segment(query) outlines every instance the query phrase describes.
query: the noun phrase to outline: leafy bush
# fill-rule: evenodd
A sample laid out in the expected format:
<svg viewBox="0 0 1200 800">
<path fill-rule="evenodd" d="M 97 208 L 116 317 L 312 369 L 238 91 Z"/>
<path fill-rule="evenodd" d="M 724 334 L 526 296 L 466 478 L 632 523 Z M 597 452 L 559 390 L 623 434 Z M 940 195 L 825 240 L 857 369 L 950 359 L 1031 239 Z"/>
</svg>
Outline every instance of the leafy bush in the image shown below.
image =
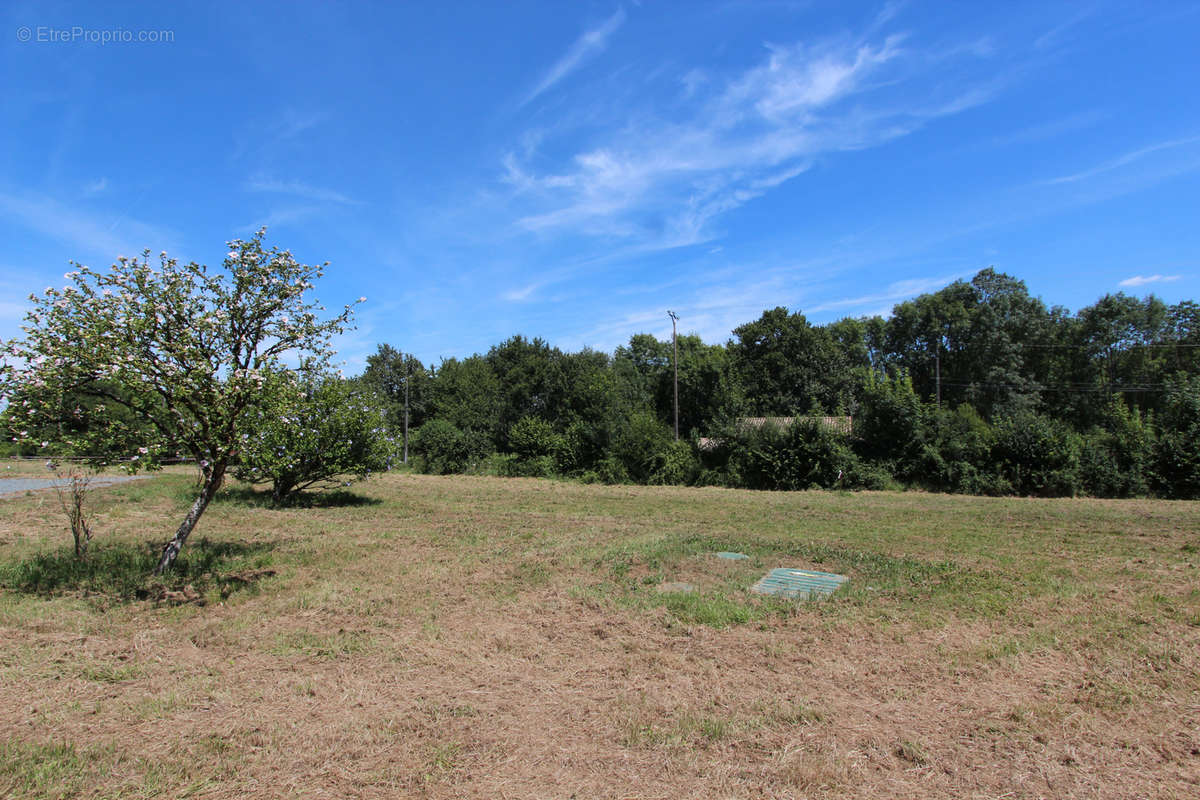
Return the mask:
<svg viewBox="0 0 1200 800">
<path fill-rule="evenodd" d="M 691 485 L 699 474 L 699 463 L 691 443 L 681 440 L 671 442 L 658 455 L 658 461 L 650 477 L 649 483 L 661 485 Z"/>
<path fill-rule="evenodd" d="M 417 455 L 417 466 L 420 471 L 432 474 L 462 473 L 492 452 L 491 442 L 487 435 L 474 431 L 463 431 L 445 419 L 435 418 L 425 423 L 410 435 L 410 445 Z"/>
<path fill-rule="evenodd" d="M 1012 493 L 1013 489 L 1008 480 L 999 474 L 992 460 L 992 448 L 996 440 L 995 432 L 970 404 L 963 403 L 953 409 L 931 409 L 929 429 L 933 440 L 925 444 L 922 450 L 919 469 L 913 477 L 917 483 L 931 489 L 970 494 L 999 495 Z"/>
<path fill-rule="evenodd" d="M 605 482 L 622 482 L 606 478 L 615 478 L 623 473 L 626 480 L 644 484 L 649 482 L 663 462 L 665 453 L 674 444 L 671 430 L 648 411 L 639 411 L 631 414 L 618 431 L 609 454 L 621 465 L 619 470 L 614 463 L 602 468 L 606 474 Z"/>
<path fill-rule="evenodd" d="M 1176 498 L 1200 498 L 1200 396 L 1200 376 L 1189 377 L 1179 373 L 1167 383 L 1166 399 L 1160 421 L 1160 433 L 1153 455 L 1154 467 L 1153 484 L 1157 493 Z"/>
<path fill-rule="evenodd" d="M 596 463 L 595 469 L 585 474 L 585 478 L 591 482 L 598 482 L 612 485 L 630 482 L 630 477 L 623 463 L 617 458 L 613 456 L 607 456 Z"/>
<path fill-rule="evenodd" d="M 554 477 L 558 474 L 556 460 L 550 456 L 539 456 L 531 458 L 514 460 L 508 464 L 509 469 L 506 474 L 511 477 L 525 477 L 548 478 Z"/>
<path fill-rule="evenodd" d="M 770 425 L 742 432 L 731 447 L 727 468 L 730 484 L 744 488 L 794 490 L 817 488 L 884 488 L 890 483 L 886 470 L 863 463 L 850 447 L 845 436 L 820 424 L 800 419 L 784 431 Z"/>
<path fill-rule="evenodd" d="M 854 432 L 857 450 L 869 459 L 886 464 L 890 473 L 903 480 L 912 480 L 920 475 L 923 452 L 928 436 L 925 407 L 913 389 L 911 380 L 905 377 L 895 379 L 869 380 L 864 387 L 862 400 L 854 419 Z"/>
<path fill-rule="evenodd" d="M 348 382 L 335 378 L 305 381 L 294 372 L 273 375 L 266 390 L 273 396 L 270 406 L 244 419 L 241 429 L 240 461 L 235 471 L 236 478 L 251 483 L 271 483 L 274 503 L 285 503 L 307 488 L 326 489 L 339 485 L 347 476 L 362 480 L 372 473 L 389 469 L 395 454 L 395 444 L 386 427 L 385 413 L 373 394 L 357 391 Z"/>
<path fill-rule="evenodd" d="M 996 441 L 991 451 L 1001 474 L 1018 494 L 1044 496 L 1074 496 L 1080 490 L 1079 461 L 1080 437 L 1063 422 L 1029 411 L 1021 411 L 1002 417 L 995 426 Z"/>
<path fill-rule="evenodd" d="M 604 446 L 605 432 L 602 424 L 580 420 L 575 420 L 569 424 L 561 437 L 561 443 L 556 455 L 558 470 L 563 474 L 572 474 L 581 475 L 586 471 L 595 471 L 596 465 L 605 457 Z"/>
<path fill-rule="evenodd" d="M 508 434 L 509 448 L 522 459 L 528 459 L 553 455 L 562 448 L 562 437 L 556 433 L 551 423 L 539 417 L 527 416 L 519 420 L 510 427 Z"/>
<path fill-rule="evenodd" d="M 1083 489 L 1090 495 L 1105 497 L 1129 497 L 1147 494 L 1149 487 L 1148 474 L 1153 457 L 1154 443 L 1150 428 L 1144 424 L 1137 410 L 1130 410 L 1123 402 L 1114 401 L 1100 415 L 1101 424 L 1083 436 L 1080 454 L 1080 472 Z"/>
</svg>

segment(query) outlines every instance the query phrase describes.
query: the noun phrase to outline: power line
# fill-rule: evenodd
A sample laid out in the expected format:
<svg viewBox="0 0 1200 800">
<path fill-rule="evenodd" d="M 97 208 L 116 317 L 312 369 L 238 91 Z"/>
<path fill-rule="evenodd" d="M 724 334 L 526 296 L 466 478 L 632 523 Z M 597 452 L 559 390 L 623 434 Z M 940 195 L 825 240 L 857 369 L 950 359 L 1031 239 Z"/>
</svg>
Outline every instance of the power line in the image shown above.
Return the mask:
<svg viewBox="0 0 1200 800">
<path fill-rule="evenodd" d="M 1036 392 L 1068 392 L 1087 393 L 1108 392 L 1121 393 L 1144 392 L 1162 392 L 1167 391 L 1164 384 L 1132 385 L 1120 386 L 1097 386 L 1093 384 L 1058 385 L 1035 385 L 983 382 L 951 382 L 943 380 L 942 385 L 960 388 L 1005 389 L 1018 389 Z"/>
<path fill-rule="evenodd" d="M 1177 343 L 1173 344 L 1129 344 L 1120 346 L 1118 350 L 1139 349 L 1167 349 L 1190 348 L 1200 348 L 1200 344 L 1186 343 Z M 1075 344 L 1046 344 L 1024 343 L 1019 347 L 1046 349 L 1094 349 L 1099 345 Z M 1099 346 L 1104 349 L 1110 346 Z"/>
</svg>

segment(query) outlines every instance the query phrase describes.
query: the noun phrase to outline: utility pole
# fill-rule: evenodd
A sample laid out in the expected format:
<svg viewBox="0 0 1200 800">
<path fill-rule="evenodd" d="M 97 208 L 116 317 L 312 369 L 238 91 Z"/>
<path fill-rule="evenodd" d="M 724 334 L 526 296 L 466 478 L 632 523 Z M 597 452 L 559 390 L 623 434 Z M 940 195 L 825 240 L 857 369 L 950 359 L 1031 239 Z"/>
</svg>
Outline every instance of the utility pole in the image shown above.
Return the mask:
<svg viewBox="0 0 1200 800">
<path fill-rule="evenodd" d="M 940 363 L 940 349 L 941 337 L 939 336 L 936 344 L 935 355 L 936 385 L 936 389 L 937 407 L 940 408 L 941 402 L 941 386 Z"/>
<path fill-rule="evenodd" d="M 668 314 L 672 321 L 673 335 L 673 354 L 674 376 L 674 432 L 675 440 L 679 441 L 679 414 L 678 391 L 678 363 L 677 334 L 676 325 L 678 317 L 673 311 L 668 310 Z"/>
<path fill-rule="evenodd" d="M 408 440 L 409 418 L 409 386 L 411 375 L 411 357 L 406 355 L 405 360 L 404 397 L 404 418 L 403 441 L 403 463 L 408 464 Z"/>
</svg>

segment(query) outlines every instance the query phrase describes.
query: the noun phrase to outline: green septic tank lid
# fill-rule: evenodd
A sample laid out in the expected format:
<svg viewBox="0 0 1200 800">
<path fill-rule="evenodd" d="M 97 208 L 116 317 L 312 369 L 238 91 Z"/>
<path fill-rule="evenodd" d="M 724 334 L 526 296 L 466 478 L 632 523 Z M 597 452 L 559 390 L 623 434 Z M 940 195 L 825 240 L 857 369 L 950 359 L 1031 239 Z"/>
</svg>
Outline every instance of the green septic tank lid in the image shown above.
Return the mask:
<svg viewBox="0 0 1200 800">
<path fill-rule="evenodd" d="M 736 552 L 723 551 L 716 553 L 716 556 L 720 558 L 732 560 L 740 560 L 749 558 L 748 556 L 742 553 Z"/>
<path fill-rule="evenodd" d="M 840 586 L 849 580 L 848 577 L 831 573 L 789 568 L 776 568 L 771 570 L 750 589 L 757 593 L 799 599 L 829 596 Z"/>
</svg>

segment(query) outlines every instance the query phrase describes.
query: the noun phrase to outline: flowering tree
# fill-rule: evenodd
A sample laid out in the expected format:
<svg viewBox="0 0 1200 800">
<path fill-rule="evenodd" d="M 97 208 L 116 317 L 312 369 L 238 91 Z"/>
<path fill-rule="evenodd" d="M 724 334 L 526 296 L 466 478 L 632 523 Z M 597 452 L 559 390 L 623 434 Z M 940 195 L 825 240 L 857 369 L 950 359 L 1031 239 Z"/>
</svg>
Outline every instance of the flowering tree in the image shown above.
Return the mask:
<svg viewBox="0 0 1200 800">
<path fill-rule="evenodd" d="M 182 264 L 162 253 L 154 266 L 147 250 L 140 259 L 122 257 L 105 273 L 80 265 L 66 275 L 69 285 L 30 297 L 35 307 L 27 314 L 26 339 L 9 342 L 4 350 L 7 361 L 0 373 L 0 398 L 21 398 L 10 417 L 15 441 L 22 442 L 65 421 L 64 445 L 135 469 L 154 465 L 163 455 L 186 453 L 196 460 L 203 476 L 198 495 L 161 557 L 155 573 L 168 569 L 220 486 L 239 448 L 239 420 L 270 401 L 264 387 L 268 376 L 282 370 L 284 357 L 299 358 L 306 368 L 319 368 L 330 356 L 330 337 L 350 324 L 351 305 L 327 321 L 316 316 L 324 308 L 304 298 L 324 267 L 299 264 L 289 252 L 263 246 L 264 229 L 250 239 L 233 241 L 220 269 L 194 263 Z M 135 430 L 118 414 L 104 414 L 106 405 L 125 408 L 150 426 Z M 62 400 L 88 396 L 98 401 L 86 409 Z M 77 414 L 88 416 L 87 425 L 71 425 Z M 143 439 L 130 440 L 133 430 Z"/>
<path fill-rule="evenodd" d="M 396 450 L 395 441 L 388 431 L 384 411 L 375 398 L 336 377 L 303 378 L 288 371 L 270 379 L 272 404 L 244 417 L 239 462 L 235 472 L 236 478 L 252 483 L 271 483 L 273 501 L 280 504 L 307 488 L 330 488 L 339 484 L 345 477 L 366 478 L 372 473 L 390 469 Z"/>
</svg>

